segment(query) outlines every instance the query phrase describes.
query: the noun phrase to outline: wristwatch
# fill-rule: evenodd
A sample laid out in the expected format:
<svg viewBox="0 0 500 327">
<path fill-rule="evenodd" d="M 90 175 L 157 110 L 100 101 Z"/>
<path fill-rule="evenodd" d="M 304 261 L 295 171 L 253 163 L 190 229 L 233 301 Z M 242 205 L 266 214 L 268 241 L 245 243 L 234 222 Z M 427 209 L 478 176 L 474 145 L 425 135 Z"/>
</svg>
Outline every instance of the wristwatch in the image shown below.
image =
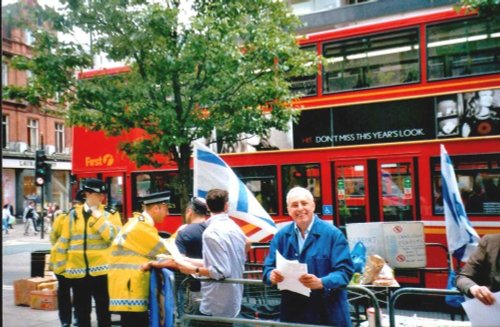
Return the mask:
<svg viewBox="0 0 500 327">
<path fill-rule="evenodd" d="M 200 272 L 199 267 L 196 267 L 195 274 L 196 277 L 200 277 L 199 272 Z"/>
</svg>

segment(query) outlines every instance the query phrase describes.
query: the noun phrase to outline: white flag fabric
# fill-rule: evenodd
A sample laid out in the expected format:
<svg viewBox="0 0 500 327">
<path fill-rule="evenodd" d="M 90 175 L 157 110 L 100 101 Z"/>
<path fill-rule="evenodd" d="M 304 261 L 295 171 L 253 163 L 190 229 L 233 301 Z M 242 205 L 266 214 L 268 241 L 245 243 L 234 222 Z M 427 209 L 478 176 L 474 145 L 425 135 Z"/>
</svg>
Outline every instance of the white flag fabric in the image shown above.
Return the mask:
<svg viewBox="0 0 500 327">
<path fill-rule="evenodd" d="M 479 236 L 472 226 L 467 216 L 460 194 L 454 169 L 450 158 L 444 146 L 445 145 L 441 145 L 441 156 L 440 160 L 441 166 L 442 190 L 447 240 L 449 251 L 456 258 L 464 262 L 468 259 L 470 254 L 475 250 L 479 241 Z"/>
<path fill-rule="evenodd" d="M 194 146 L 194 178 L 194 195 L 205 198 L 208 191 L 215 188 L 226 190 L 229 194 L 229 210 L 228 215 L 246 222 L 260 228 L 270 234 L 275 234 L 277 230 L 276 224 L 250 191 L 242 181 L 237 176 L 233 171 L 220 157 L 205 146 L 195 141 Z"/>
</svg>

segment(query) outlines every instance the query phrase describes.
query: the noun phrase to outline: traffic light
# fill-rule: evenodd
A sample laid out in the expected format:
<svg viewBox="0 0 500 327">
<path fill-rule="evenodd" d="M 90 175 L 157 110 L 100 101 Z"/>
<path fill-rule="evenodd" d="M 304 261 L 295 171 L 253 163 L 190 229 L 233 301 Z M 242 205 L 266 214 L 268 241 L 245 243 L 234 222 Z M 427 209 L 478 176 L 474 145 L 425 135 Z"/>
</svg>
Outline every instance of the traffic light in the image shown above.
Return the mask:
<svg viewBox="0 0 500 327">
<path fill-rule="evenodd" d="M 46 184 L 50 179 L 50 165 L 46 162 L 47 158 L 44 150 L 37 150 L 36 152 L 35 165 L 35 184 L 38 186 L 42 186 Z"/>
</svg>

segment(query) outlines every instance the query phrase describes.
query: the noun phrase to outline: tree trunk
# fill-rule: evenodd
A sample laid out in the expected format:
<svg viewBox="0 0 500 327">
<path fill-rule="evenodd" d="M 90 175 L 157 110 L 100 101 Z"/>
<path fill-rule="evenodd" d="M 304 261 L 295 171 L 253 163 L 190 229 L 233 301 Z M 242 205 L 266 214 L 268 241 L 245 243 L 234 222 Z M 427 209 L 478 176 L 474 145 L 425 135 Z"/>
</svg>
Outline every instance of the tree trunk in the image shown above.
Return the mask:
<svg viewBox="0 0 500 327">
<path fill-rule="evenodd" d="M 183 144 L 179 146 L 179 156 L 176 161 L 178 166 L 179 176 L 177 187 L 178 192 L 180 200 L 180 206 L 181 214 L 183 217 L 183 223 L 185 223 L 185 218 L 184 214 L 186 206 L 190 199 L 190 197 L 193 193 L 193 189 L 191 175 L 190 171 L 191 151 L 191 146 L 188 144 Z"/>
</svg>

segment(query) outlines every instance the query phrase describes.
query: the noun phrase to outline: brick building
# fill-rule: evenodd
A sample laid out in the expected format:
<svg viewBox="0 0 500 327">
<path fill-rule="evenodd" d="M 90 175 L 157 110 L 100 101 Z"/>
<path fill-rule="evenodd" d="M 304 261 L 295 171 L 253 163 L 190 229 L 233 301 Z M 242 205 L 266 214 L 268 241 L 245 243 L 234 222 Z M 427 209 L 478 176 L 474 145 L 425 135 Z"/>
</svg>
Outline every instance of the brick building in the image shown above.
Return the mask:
<svg viewBox="0 0 500 327">
<path fill-rule="evenodd" d="M 35 151 L 44 148 L 52 169 L 50 182 L 46 184 L 44 198 L 45 202 L 54 202 L 60 205 L 62 209 L 67 209 L 70 197 L 71 147 L 72 142 L 71 129 L 65 121 L 64 112 L 49 112 L 43 108 L 31 105 L 25 102 L 6 99 L 2 98 L 2 201 L 13 205 L 17 216 L 21 215 L 26 199 L 35 199 L 40 204 L 41 188 L 35 185 Z M 11 85 L 23 86 L 29 83 L 30 72 L 12 69 L 8 64 L 12 57 L 17 55 L 30 57 L 32 53 L 32 44 L 34 40 L 31 32 L 27 29 L 18 28 L 10 24 L 3 16 L 10 10 L 16 10 L 16 3 L 2 7 L 2 86 Z M 25 0 L 30 4 L 35 4 L 35 1 Z"/>
</svg>

